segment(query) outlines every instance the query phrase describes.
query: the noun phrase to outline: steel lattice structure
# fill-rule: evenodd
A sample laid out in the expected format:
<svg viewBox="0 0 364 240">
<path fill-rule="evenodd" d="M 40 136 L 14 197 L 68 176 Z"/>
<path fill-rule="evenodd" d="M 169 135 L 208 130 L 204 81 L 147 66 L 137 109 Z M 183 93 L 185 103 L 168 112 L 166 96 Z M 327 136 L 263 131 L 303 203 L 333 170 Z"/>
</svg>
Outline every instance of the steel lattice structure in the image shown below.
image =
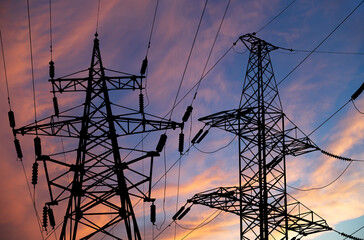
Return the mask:
<svg viewBox="0 0 364 240">
<path fill-rule="evenodd" d="M 95 36 L 90 68 L 61 78 L 53 78 L 52 73 L 50 81 L 53 88 L 53 93 L 78 92 L 84 92 L 86 96 L 83 105 L 59 113 L 57 101 L 54 97 L 55 115 L 42 120 L 14 130 L 14 134 L 27 134 L 41 136 L 47 136 L 71 138 L 76 140 L 78 145 L 71 150 L 56 154 L 42 155 L 36 146 L 37 162 L 43 162 L 51 200 L 46 203 L 45 209 L 49 209 L 55 205 L 65 206 L 63 222 L 59 239 L 100 239 L 100 235 L 115 239 L 142 239 L 133 205 L 138 199 L 152 202 L 151 192 L 153 165 L 154 157 L 160 156 L 158 151 L 148 151 L 123 146 L 127 140 L 122 141 L 126 136 L 155 131 L 180 128 L 182 124 L 161 118 L 145 113 L 142 102 L 137 110 L 111 102 L 111 90 L 134 91 L 143 91 L 143 77 L 110 70 L 103 67 L 97 34 Z M 123 231 L 112 231 L 113 227 L 120 222 L 124 222 Z M 149 164 L 147 172 L 142 172 L 140 167 L 142 160 Z M 62 161 L 62 154 L 67 154 L 72 163 Z M 142 185 L 147 185 L 148 189 L 143 190 Z M 83 73 L 89 73 L 84 77 L 79 77 Z M 81 116 L 75 114 L 83 111 Z M 53 66 L 51 61 L 51 72 Z"/>
<path fill-rule="evenodd" d="M 287 194 L 286 183 L 286 155 L 296 156 L 317 150 L 316 146 L 305 136 L 300 137 L 295 126 L 285 126 L 285 118 L 280 100 L 269 53 L 278 48 L 250 34 L 246 34 L 239 38 L 250 51 L 249 59 L 239 108 L 210 115 L 199 119 L 210 127 L 219 128 L 237 135 L 239 143 L 239 187 L 221 187 L 197 194 L 187 202 L 199 204 L 240 215 L 240 231 L 242 240 L 255 239 L 265 240 L 272 239 L 288 239 L 289 230 L 295 232 L 297 238 L 313 233 L 325 231 L 330 229 L 325 221 L 309 209 Z"/>
</svg>

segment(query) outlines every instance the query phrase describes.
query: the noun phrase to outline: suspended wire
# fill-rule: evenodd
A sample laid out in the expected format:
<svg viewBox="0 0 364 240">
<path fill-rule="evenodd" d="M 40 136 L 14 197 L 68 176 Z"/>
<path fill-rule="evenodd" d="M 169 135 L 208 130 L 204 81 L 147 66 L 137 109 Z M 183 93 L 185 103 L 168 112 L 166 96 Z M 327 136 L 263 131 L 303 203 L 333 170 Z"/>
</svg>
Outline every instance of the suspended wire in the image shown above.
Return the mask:
<svg viewBox="0 0 364 240">
<path fill-rule="evenodd" d="M 262 30 L 270 24 L 277 18 L 292 5 L 292 4 L 296 2 L 296 0 L 293 0 L 291 3 L 280 12 L 268 22 L 257 31 L 256 33 L 260 32 Z"/>
<path fill-rule="evenodd" d="M 153 18 L 152 25 L 149 37 L 147 50 L 146 55 L 147 57 L 148 55 L 151 43 L 152 36 L 154 28 L 156 17 L 159 4 L 159 0 L 157 0 L 156 6 L 155 9 Z"/>
<path fill-rule="evenodd" d="M 360 111 L 356 105 L 354 101 L 355 100 L 351 100 L 355 108 L 360 114 L 364 114 L 364 112 Z"/>
<path fill-rule="evenodd" d="M 213 221 L 215 219 L 221 214 L 223 210 L 220 210 L 218 209 L 209 216 L 205 219 L 199 224 L 195 227 L 193 228 L 185 227 L 177 223 L 179 222 L 175 221 L 175 224 L 181 228 L 186 230 L 190 230 L 194 231 L 203 227 L 207 225 Z M 209 220 L 213 215 L 217 213 L 218 212 L 219 212 L 213 219 Z M 187 237 L 187 236 L 188 235 L 184 236 L 184 238 Z M 210 220 L 207 222 L 205 221 Z"/>
<path fill-rule="evenodd" d="M 179 163 L 178 169 L 177 186 L 176 202 L 176 213 L 178 210 L 179 198 L 180 184 L 181 168 L 181 164 L 182 162 L 180 158 Z M 175 224 L 174 239 L 176 239 L 176 235 L 177 231 L 176 226 Z"/>
<path fill-rule="evenodd" d="M 164 184 L 163 199 L 163 203 L 162 207 L 164 216 L 163 219 L 162 223 L 161 223 L 160 227 L 156 226 L 156 228 L 159 232 L 160 231 L 165 223 L 166 219 L 166 208 L 165 210 L 166 199 L 167 181 L 167 165 L 166 150 L 166 146 L 164 146 L 164 151 L 163 149 L 164 155 Z"/>
<path fill-rule="evenodd" d="M 322 123 L 317 127 L 309 134 L 307 135 L 310 136 L 321 127 L 326 123 L 339 112 L 351 101 L 351 99 L 349 100 L 341 107 L 328 118 Z"/>
<path fill-rule="evenodd" d="M 156 239 L 165 232 L 165 230 L 172 226 L 172 223 L 175 223 L 177 227 L 178 226 L 183 229 L 190 230 L 192 231 L 190 232 L 181 239 L 181 240 L 184 239 L 194 231 L 203 227 L 207 225 L 217 218 L 222 212 L 223 211 L 218 209 L 200 223 L 197 227 L 193 228 L 187 228 L 180 225 L 175 221 L 171 221 L 166 227 L 153 238 L 153 240 Z M 219 211 L 220 211 L 219 213 L 210 220 L 209 220 L 212 216 L 218 212 Z M 209 221 L 206 223 L 204 222 Z"/>
<path fill-rule="evenodd" d="M 363 0 L 338 24 L 320 43 L 302 60 L 279 82 L 278 82 L 277 86 L 279 85 L 289 77 L 297 68 L 315 52 L 330 36 L 346 21 L 359 7 L 363 4 L 364 0 Z M 288 50 L 290 49 L 280 48 L 283 49 Z"/>
<path fill-rule="evenodd" d="M 98 0 L 98 5 L 97 14 L 96 29 L 96 33 L 98 33 L 99 18 L 100 10 L 100 4 L 101 0 Z"/>
<path fill-rule="evenodd" d="M 293 189 L 300 191 L 307 191 L 320 190 L 326 188 L 330 186 L 338 180 L 344 174 L 353 162 L 354 161 L 350 161 L 348 165 L 346 167 L 334 180 L 329 183 L 325 185 L 320 187 L 316 187 L 308 188 L 304 189 L 295 187 L 292 186 L 287 184 L 287 186 Z"/>
<path fill-rule="evenodd" d="M 204 151 L 200 149 L 194 145 L 193 145 L 195 149 L 196 149 L 202 153 L 207 154 L 212 154 L 217 152 L 223 149 L 224 149 L 229 146 L 233 143 L 237 136 L 236 134 L 233 139 L 230 142 L 223 146 L 215 150 L 211 151 Z"/>
<path fill-rule="evenodd" d="M 3 64 L 5 79 L 7 94 L 8 103 L 9 107 L 9 110 L 11 110 L 11 107 L 10 94 L 8 80 L 7 75 L 5 59 L 5 55 L 4 51 L 2 35 L 1 31 L 0 29 L 0 34 L 1 48 L 2 52 Z"/>
<path fill-rule="evenodd" d="M 50 29 L 49 27 L 50 31 L 50 46 L 51 62 L 53 59 L 53 44 L 52 29 L 52 6 L 51 1 L 53 0 L 49 0 L 49 10 L 50 12 L 49 17 Z"/>
<path fill-rule="evenodd" d="M 218 30 L 216 34 L 211 48 L 207 59 L 201 75 L 200 79 L 202 79 L 204 75 L 208 64 L 214 48 L 218 37 L 227 12 L 231 2 L 231 0 L 229 0 L 224 12 L 223 16 L 220 23 Z M 192 100 L 191 105 L 191 107 L 193 103 L 196 98 L 198 90 L 200 86 L 201 81 L 198 81 L 198 84 L 196 88 L 194 96 Z"/>
<path fill-rule="evenodd" d="M 215 212 L 210 215 L 210 216 L 200 223 L 197 227 L 193 229 L 187 234 L 182 238 L 180 239 L 182 240 L 184 239 L 196 230 L 200 228 L 205 226 L 210 223 L 218 217 L 222 212 L 222 210 L 217 210 Z M 208 220 L 210 218 L 215 214 L 218 212 L 219 211 L 221 211 L 209 221 Z M 208 221 L 207 223 L 204 222 Z M 178 226 L 180 226 L 179 224 Z"/>
<path fill-rule="evenodd" d="M 151 41 L 155 24 L 156 16 L 157 16 L 157 12 L 159 4 L 159 0 L 157 0 L 157 1 L 154 13 L 151 29 L 149 37 L 148 44 L 147 48 L 146 55 L 145 59 L 147 59 L 149 52 L 149 50 L 151 45 Z M 150 103 L 147 89 L 148 77 L 148 68 L 146 69 L 145 84 L 145 91 L 147 102 L 145 108 L 149 106 Z"/>
<path fill-rule="evenodd" d="M 329 54 L 346 55 L 364 55 L 364 52 L 348 52 L 332 51 L 316 51 L 313 53 Z M 311 52 L 311 50 L 307 50 L 291 49 L 287 48 L 279 47 L 281 49 L 290 51 L 291 53 L 298 52 L 302 52 L 304 53 Z M 281 53 L 283 53 L 282 51 Z"/>
<path fill-rule="evenodd" d="M 349 235 L 351 236 L 358 232 L 362 229 L 364 228 L 364 226 L 360 227 L 359 229 Z M 345 237 L 343 240 L 347 239 L 349 237 Z"/>
<path fill-rule="evenodd" d="M 239 51 L 235 49 L 235 44 L 233 48 L 233 49 L 235 53 L 243 55 L 244 54 L 249 50 L 247 49 L 246 49 L 242 52 Z"/>
<path fill-rule="evenodd" d="M 33 56 L 32 42 L 31 33 L 31 24 L 30 13 L 30 9 L 29 0 L 27 0 L 27 5 L 28 21 L 29 39 L 30 48 L 30 52 L 31 70 L 32 83 L 33 93 L 33 99 L 34 111 L 34 115 L 36 126 L 37 124 L 37 115 L 36 104 L 35 87 L 34 73 Z M 36 134 L 38 135 L 37 131 L 36 129 Z"/>
<path fill-rule="evenodd" d="M 209 0 L 206 0 L 199 22 L 194 38 L 189 54 L 185 66 L 179 85 L 175 99 L 173 105 L 172 109 L 170 112 L 169 120 L 170 118 L 171 120 L 173 113 L 173 112 L 176 106 L 177 101 L 185 75 L 192 53 L 197 37 L 202 21 L 206 8 L 208 1 Z"/>
<path fill-rule="evenodd" d="M 332 229 L 333 231 L 345 237 L 345 239 L 347 238 L 355 240 L 364 240 L 363 238 L 359 238 L 351 235 L 354 235 L 352 234 L 347 234 L 343 232 L 340 232 L 334 229 Z"/>
<path fill-rule="evenodd" d="M 166 115 L 166 116 L 172 112 L 187 96 L 191 93 L 193 89 L 195 89 L 200 82 L 205 79 L 206 76 L 216 67 L 218 63 L 220 63 L 223 58 L 233 49 L 234 45 L 232 45 L 216 62 L 203 76 L 202 78 L 195 83 L 196 84 L 192 86 L 190 90 L 188 90 L 184 96 L 176 103 Z"/>
</svg>

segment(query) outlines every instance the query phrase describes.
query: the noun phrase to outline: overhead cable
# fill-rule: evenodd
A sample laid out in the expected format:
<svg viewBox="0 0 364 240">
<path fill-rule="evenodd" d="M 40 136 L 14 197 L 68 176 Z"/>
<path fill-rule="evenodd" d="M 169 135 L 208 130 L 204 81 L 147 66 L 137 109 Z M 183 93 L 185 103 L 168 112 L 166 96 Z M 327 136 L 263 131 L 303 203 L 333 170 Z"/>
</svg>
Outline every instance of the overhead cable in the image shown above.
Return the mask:
<svg viewBox="0 0 364 240">
<path fill-rule="evenodd" d="M 309 134 L 307 135 L 309 136 L 311 135 L 326 123 L 339 112 L 351 101 L 351 99 L 349 100 L 336 111 L 328 118 L 317 127 Z"/>
<path fill-rule="evenodd" d="M 347 170 L 353 162 L 351 160 L 346 167 L 334 180 L 327 184 L 319 187 L 305 188 L 306 189 L 294 187 L 288 184 L 286 185 L 289 187 L 295 190 L 302 191 L 307 191 L 320 190 L 326 188 L 330 186 L 338 180 Z"/>
<path fill-rule="evenodd" d="M 218 37 L 223 23 L 225 19 L 226 15 L 227 12 L 231 2 L 231 0 L 229 0 L 224 12 L 223 16 L 220 23 L 218 30 L 216 34 L 212 45 L 207 59 L 203 70 L 201 75 L 200 80 L 203 78 L 208 64 L 214 48 Z M 191 106 L 196 98 L 197 93 L 200 86 L 201 81 L 198 81 L 198 82 L 193 99 L 191 103 Z"/>
<path fill-rule="evenodd" d="M 96 25 L 96 33 L 98 33 L 99 20 L 100 10 L 100 4 L 101 0 L 98 0 L 97 16 Z"/>
<path fill-rule="evenodd" d="M 35 122 L 37 125 L 37 115 L 36 104 L 35 87 L 34 73 L 33 56 L 32 42 L 31 33 L 31 24 L 30 13 L 30 9 L 29 0 L 27 0 L 27 4 L 28 22 L 29 37 L 30 53 L 31 71 L 32 82 L 33 96 L 34 114 Z M 36 133 L 37 135 L 37 132 Z"/>
<path fill-rule="evenodd" d="M 314 53 L 326 54 L 330 54 L 347 55 L 364 55 L 364 52 L 349 52 L 333 51 L 315 51 Z M 292 52 L 301 52 L 305 53 L 309 52 L 309 54 L 312 50 L 293 49 L 281 47 L 279 47 L 280 49 L 285 50 Z"/>
<path fill-rule="evenodd" d="M 311 51 L 311 52 L 288 73 L 280 82 L 278 82 L 277 86 L 279 85 L 289 77 L 297 68 L 315 52 L 330 36 L 346 21 L 364 2 L 364 0 L 363 0 L 344 18 L 324 39 Z M 286 49 L 284 50 L 288 50 L 290 49 Z"/>
<path fill-rule="evenodd" d="M 50 37 L 50 46 L 51 62 L 53 59 L 53 44 L 52 29 L 52 6 L 51 1 L 53 0 L 49 0 L 49 12 L 50 10 L 49 14 L 50 12 L 49 17 L 49 21 Z"/>
<path fill-rule="evenodd" d="M 3 62 L 4 71 L 6 87 L 7 92 L 7 96 L 9 108 L 10 112 L 11 111 L 11 107 L 10 94 L 8 81 L 6 67 L 5 59 L 5 55 L 4 51 L 2 35 L 1 30 L 0 31 L 0 36 L 1 46 Z"/>
<path fill-rule="evenodd" d="M 358 229 L 349 235 L 351 235 L 351 236 L 360 231 L 360 230 L 364 228 L 364 225 Z M 343 240 L 347 239 L 349 237 L 345 237 Z"/>
<path fill-rule="evenodd" d="M 364 112 L 360 111 L 358 107 L 356 105 L 354 101 L 355 100 L 351 100 L 355 108 L 360 114 L 364 114 Z"/>
<path fill-rule="evenodd" d="M 206 8 L 208 1 L 209 0 L 206 0 L 199 22 L 194 38 L 189 54 L 185 66 L 179 85 L 175 99 L 171 110 L 170 113 L 169 119 L 171 119 L 174 110 L 176 105 L 177 105 L 177 101 L 182 84 L 184 80 L 185 75 L 192 53 L 197 37 L 202 21 Z"/>
<path fill-rule="evenodd" d="M 270 24 L 277 18 L 285 11 L 295 2 L 297 1 L 295 0 L 294 0 L 288 5 L 280 12 L 268 22 L 264 25 L 257 31 L 255 32 L 257 33 L 264 29 L 266 27 Z"/>
</svg>

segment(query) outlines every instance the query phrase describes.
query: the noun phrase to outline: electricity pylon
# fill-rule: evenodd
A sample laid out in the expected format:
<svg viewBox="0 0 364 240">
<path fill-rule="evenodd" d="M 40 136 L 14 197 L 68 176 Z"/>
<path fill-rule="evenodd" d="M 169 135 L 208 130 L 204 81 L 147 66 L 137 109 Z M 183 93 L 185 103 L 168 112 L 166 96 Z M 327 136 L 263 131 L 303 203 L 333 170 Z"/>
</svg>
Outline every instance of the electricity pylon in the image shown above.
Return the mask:
<svg viewBox="0 0 364 240">
<path fill-rule="evenodd" d="M 100 235 L 115 239 L 122 239 L 137 240 L 142 239 L 134 209 L 134 205 L 139 201 L 154 202 L 151 196 L 153 165 L 154 157 L 158 157 L 168 137 L 163 133 L 155 151 L 147 151 L 139 148 L 129 147 L 129 145 L 138 146 L 136 142 L 125 138 L 126 136 L 163 130 L 180 128 L 182 124 L 154 116 L 144 112 L 143 96 L 143 80 L 146 67 L 146 59 L 143 64 L 140 76 L 132 75 L 104 68 L 101 57 L 98 38 L 96 33 L 94 42 L 90 68 L 59 78 L 54 78 L 54 63 L 50 61 L 50 74 L 54 97 L 55 114 L 38 122 L 17 129 L 13 128 L 14 134 L 24 134 L 36 135 L 35 141 L 36 162 L 33 166 L 33 172 L 37 173 L 38 162 L 43 162 L 50 196 L 50 201 L 45 204 L 43 215 L 43 227 L 47 227 L 48 218 L 51 226 L 56 226 L 51 206 L 60 205 L 64 207 L 64 217 L 59 237 L 60 240 L 73 239 L 101 239 Z M 50 136 L 75 139 L 73 148 L 54 154 L 42 154 L 39 136 Z M 65 92 L 85 93 L 85 100 L 81 105 L 59 113 L 58 103 L 55 93 L 67 93 Z M 114 90 L 131 91 L 139 91 L 139 109 L 134 109 L 118 103 L 112 102 L 111 98 L 116 97 L 120 101 L 122 95 L 116 95 Z M 124 222 L 124 228 L 113 229 L 120 222 Z M 155 218 L 155 207 L 153 202 L 151 218 Z M 121 100 L 130 101 L 130 95 L 124 94 L 128 97 Z M 33 176 L 33 184 L 37 183 L 37 176 Z M 63 155 L 67 157 L 68 161 L 63 161 Z M 84 72 L 88 74 L 81 77 Z"/>
<path fill-rule="evenodd" d="M 330 230 L 326 222 L 312 211 L 297 201 L 287 193 L 286 184 L 286 155 L 298 156 L 318 149 L 310 139 L 299 132 L 296 126 L 288 127 L 280 100 L 269 53 L 278 48 L 273 45 L 264 41 L 251 34 L 246 34 L 239 38 L 249 50 L 250 54 L 242 93 L 239 108 L 220 112 L 198 119 L 210 127 L 216 127 L 237 135 L 239 143 L 239 187 L 221 187 L 197 194 L 187 201 L 193 204 L 199 204 L 240 215 L 240 235 L 242 240 L 255 239 L 263 240 L 274 239 L 288 239 L 289 230 L 296 233 L 295 239 L 314 233 L 323 231 Z M 197 142 L 201 141 L 202 135 L 199 140 L 196 135 Z"/>
</svg>

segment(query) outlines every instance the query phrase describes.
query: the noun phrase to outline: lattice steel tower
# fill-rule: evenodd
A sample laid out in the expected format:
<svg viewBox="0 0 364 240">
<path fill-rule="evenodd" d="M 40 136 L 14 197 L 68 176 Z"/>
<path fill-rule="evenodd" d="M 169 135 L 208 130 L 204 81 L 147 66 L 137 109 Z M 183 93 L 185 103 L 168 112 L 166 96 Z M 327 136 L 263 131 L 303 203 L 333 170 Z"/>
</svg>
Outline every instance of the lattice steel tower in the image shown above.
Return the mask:
<svg viewBox="0 0 364 240">
<path fill-rule="evenodd" d="M 314 233 L 330 229 L 324 220 L 319 217 L 288 194 L 286 188 L 286 155 L 300 155 L 317 149 L 307 136 L 300 137 L 296 127 L 285 123 L 285 118 L 279 96 L 269 53 L 278 48 L 249 33 L 239 38 L 249 50 L 250 54 L 242 93 L 239 108 L 213 114 L 199 119 L 210 127 L 216 127 L 237 135 L 239 143 L 239 187 L 221 187 L 197 194 L 187 202 L 194 204 L 200 204 L 230 212 L 240 216 L 240 235 L 242 240 L 255 239 L 265 240 L 270 239 L 288 239 L 290 231 L 295 233 L 295 239 Z"/>
<path fill-rule="evenodd" d="M 94 43 L 90 68 L 59 78 L 54 78 L 54 63 L 50 61 L 50 74 L 54 97 L 55 115 L 20 128 L 13 127 L 14 134 L 25 134 L 36 135 L 35 142 L 36 161 L 33 167 L 33 173 L 37 174 L 38 162 L 43 162 L 47 180 L 50 197 L 43 210 L 43 227 L 47 227 L 48 218 L 51 226 L 55 227 L 55 222 L 52 209 L 56 204 L 64 207 L 64 217 L 59 237 L 60 240 L 71 239 L 99 239 L 106 236 L 110 239 L 142 239 L 133 207 L 139 199 L 148 202 L 155 202 L 151 197 L 151 188 L 154 157 L 158 156 L 168 136 L 163 133 L 155 151 L 149 151 L 131 146 L 138 146 L 136 140 L 129 140 L 126 136 L 162 130 L 180 128 L 181 124 L 145 113 L 142 94 L 144 73 L 146 68 L 146 59 L 143 63 L 140 76 L 128 74 L 104 68 L 101 57 L 98 38 L 96 33 Z M 60 153 L 52 154 L 42 154 L 39 135 L 68 138 L 66 145 L 72 146 Z M 60 113 L 55 93 L 82 93 L 86 94 L 84 102 L 80 105 Z M 128 96 L 122 100 L 130 103 L 131 95 L 133 91 L 139 92 L 139 110 L 111 100 L 112 94 L 119 102 L 122 96 Z M 113 229 L 120 222 L 124 222 L 124 228 Z M 155 221 L 155 207 L 153 203 L 151 217 Z M 116 90 L 122 90 L 125 94 L 116 94 Z M 37 183 L 37 176 L 33 176 L 33 184 Z M 67 155 L 68 162 L 63 161 L 63 155 Z M 131 101 L 133 103 L 138 107 L 138 101 Z M 143 161 L 148 162 L 144 167 Z M 141 188 L 145 183 L 146 189 Z"/>
</svg>

